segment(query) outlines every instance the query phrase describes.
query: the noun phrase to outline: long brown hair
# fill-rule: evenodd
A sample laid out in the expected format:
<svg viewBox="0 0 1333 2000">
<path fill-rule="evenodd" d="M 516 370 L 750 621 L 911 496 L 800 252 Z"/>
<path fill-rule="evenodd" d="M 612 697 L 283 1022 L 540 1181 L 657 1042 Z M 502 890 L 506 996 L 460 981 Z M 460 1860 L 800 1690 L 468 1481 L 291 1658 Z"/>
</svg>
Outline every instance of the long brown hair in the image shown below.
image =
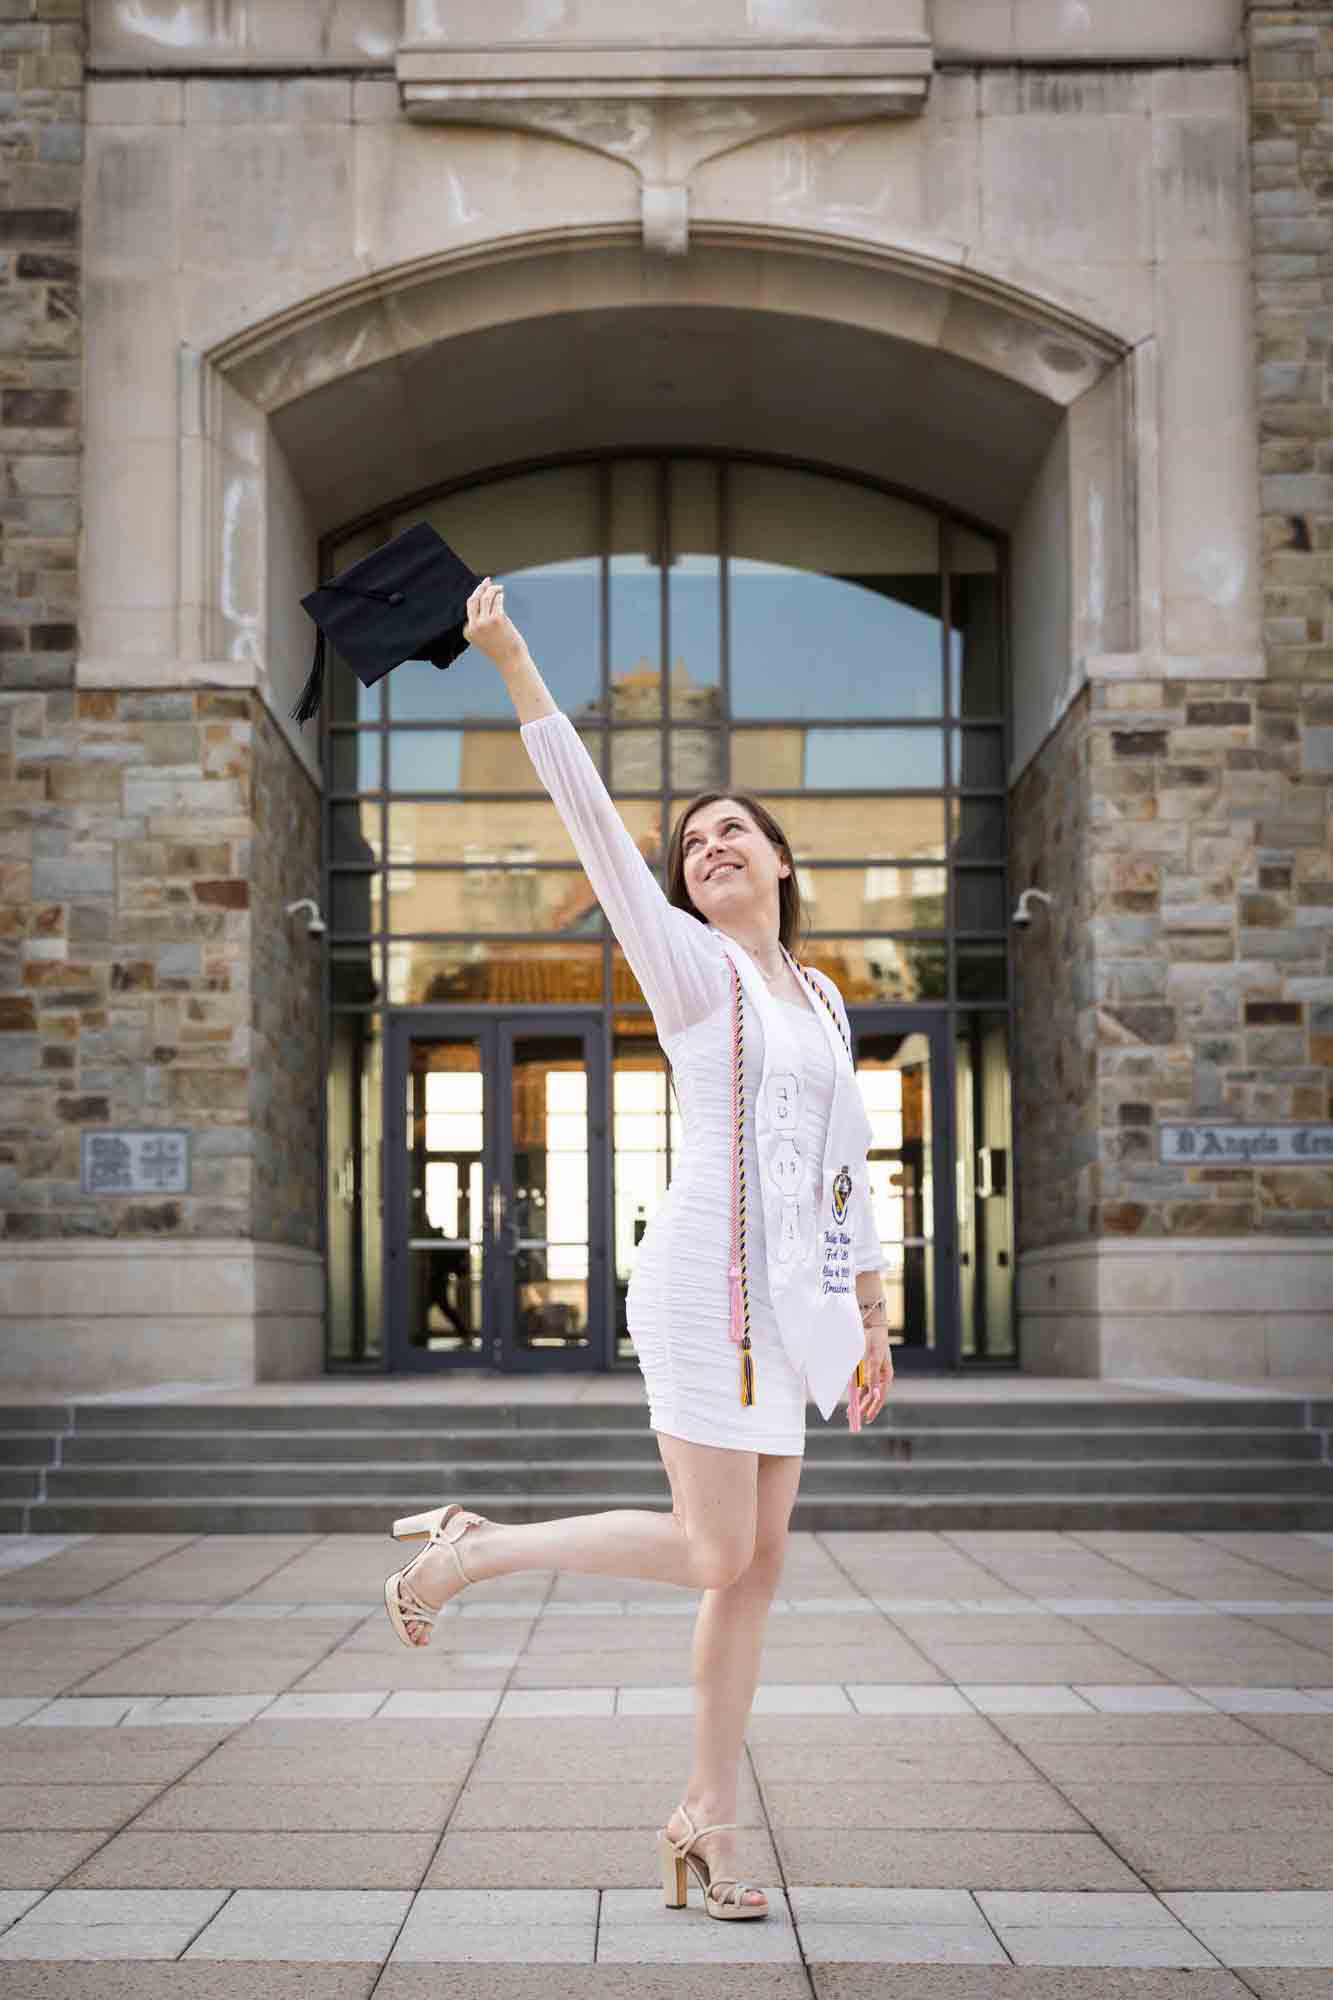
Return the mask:
<svg viewBox="0 0 1333 2000">
<path fill-rule="evenodd" d="M 786 861 L 790 872 L 778 882 L 779 918 L 779 942 L 796 957 L 802 924 L 801 898 L 792 851 L 780 825 L 763 804 L 748 791 L 711 790 L 696 795 L 681 812 L 671 832 L 666 861 L 666 891 L 668 902 L 707 923 L 695 906 L 686 886 L 683 840 L 689 820 L 696 811 L 709 804 L 729 800 L 741 806 L 778 851 L 779 858 Z"/>
</svg>

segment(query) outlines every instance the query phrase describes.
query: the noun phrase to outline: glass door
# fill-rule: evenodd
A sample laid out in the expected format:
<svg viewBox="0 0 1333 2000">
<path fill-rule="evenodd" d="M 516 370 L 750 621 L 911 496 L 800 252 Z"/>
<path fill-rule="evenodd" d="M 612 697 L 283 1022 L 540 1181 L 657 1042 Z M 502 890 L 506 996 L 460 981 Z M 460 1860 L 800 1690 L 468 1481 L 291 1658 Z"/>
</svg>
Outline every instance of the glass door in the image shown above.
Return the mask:
<svg viewBox="0 0 1333 2000">
<path fill-rule="evenodd" d="M 952 1367 L 958 1361 L 958 1324 L 953 1209 L 952 1120 L 947 1084 L 949 1053 L 945 1018 L 926 1009 L 859 1009 L 853 1023 L 856 1072 L 873 1132 L 868 1164 L 871 1198 L 884 1256 L 883 1274 L 895 1371 Z"/>
<path fill-rule="evenodd" d="M 391 1368 L 404 1372 L 484 1366 L 508 1373 L 598 1368 L 605 1362 L 605 1089 L 600 1022 L 544 1010 L 508 1016 L 419 1011 L 391 1022 L 386 1177 L 388 1264 L 386 1294 Z"/>
</svg>

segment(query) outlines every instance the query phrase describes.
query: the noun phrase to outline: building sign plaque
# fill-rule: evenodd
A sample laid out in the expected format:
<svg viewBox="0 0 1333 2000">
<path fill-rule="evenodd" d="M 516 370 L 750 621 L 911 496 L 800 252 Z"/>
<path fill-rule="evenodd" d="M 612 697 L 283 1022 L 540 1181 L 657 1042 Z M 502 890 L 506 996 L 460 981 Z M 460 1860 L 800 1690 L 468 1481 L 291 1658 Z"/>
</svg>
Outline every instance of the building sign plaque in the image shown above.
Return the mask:
<svg viewBox="0 0 1333 2000">
<path fill-rule="evenodd" d="M 189 1187 L 189 1133 L 185 1130 L 127 1130 L 105 1129 L 81 1133 L 81 1184 L 84 1194 L 158 1194 L 187 1192 Z"/>
<path fill-rule="evenodd" d="M 1253 1125 L 1239 1122 L 1221 1123 L 1163 1123 L 1159 1128 L 1159 1159 L 1166 1164 L 1219 1164 L 1273 1166 L 1333 1165 L 1333 1123 Z"/>
</svg>

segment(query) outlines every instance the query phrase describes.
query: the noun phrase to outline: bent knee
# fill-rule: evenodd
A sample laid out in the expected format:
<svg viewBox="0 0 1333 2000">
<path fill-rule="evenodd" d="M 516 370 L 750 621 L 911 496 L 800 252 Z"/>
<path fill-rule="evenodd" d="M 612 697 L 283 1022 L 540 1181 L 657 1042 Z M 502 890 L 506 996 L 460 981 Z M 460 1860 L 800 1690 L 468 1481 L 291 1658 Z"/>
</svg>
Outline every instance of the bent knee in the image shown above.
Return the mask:
<svg viewBox="0 0 1333 2000">
<path fill-rule="evenodd" d="M 701 1541 L 690 1539 L 691 1566 L 696 1584 L 701 1588 L 718 1589 L 725 1588 L 736 1582 L 747 1572 L 754 1550 L 734 1541 Z"/>
</svg>

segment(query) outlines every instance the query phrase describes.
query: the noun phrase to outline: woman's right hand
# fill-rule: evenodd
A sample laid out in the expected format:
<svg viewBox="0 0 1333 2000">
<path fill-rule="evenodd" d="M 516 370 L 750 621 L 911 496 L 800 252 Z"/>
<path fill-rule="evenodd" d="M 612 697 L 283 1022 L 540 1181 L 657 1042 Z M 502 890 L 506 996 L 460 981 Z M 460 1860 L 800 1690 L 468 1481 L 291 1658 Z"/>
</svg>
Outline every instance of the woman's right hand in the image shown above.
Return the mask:
<svg viewBox="0 0 1333 2000">
<path fill-rule="evenodd" d="M 527 647 L 517 628 L 504 612 L 502 586 L 485 577 L 467 599 L 467 616 L 464 626 L 464 638 L 502 668 L 517 664 L 527 657 Z"/>
</svg>

